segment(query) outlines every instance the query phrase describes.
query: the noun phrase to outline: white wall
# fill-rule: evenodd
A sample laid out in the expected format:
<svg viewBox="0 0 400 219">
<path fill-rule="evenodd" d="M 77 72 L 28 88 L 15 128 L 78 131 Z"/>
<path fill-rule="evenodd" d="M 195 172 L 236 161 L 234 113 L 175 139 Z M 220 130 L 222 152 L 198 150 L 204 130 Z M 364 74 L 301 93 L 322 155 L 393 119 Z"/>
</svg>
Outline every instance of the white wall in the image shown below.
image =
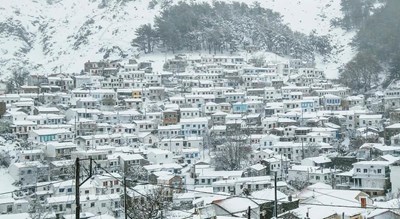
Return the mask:
<svg viewBox="0 0 400 219">
<path fill-rule="evenodd" d="M 400 166 L 390 166 L 390 178 L 392 190 L 392 193 L 396 195 L 399 194 L 400 190 Z"/>
</svg>

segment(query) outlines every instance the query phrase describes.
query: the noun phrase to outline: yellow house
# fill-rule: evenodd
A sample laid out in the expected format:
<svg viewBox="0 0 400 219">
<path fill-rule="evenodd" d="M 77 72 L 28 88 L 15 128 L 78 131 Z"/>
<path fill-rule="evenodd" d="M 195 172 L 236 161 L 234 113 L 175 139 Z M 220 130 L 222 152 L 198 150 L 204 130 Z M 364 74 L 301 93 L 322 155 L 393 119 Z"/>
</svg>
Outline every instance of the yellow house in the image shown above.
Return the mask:
<svg viewBox="0 0 400 219">
<path fill-rule="evenodd" d="M 142 89 L 134 89 L 132 92 L 132 98 L 137 99 L 141 99 L 142 97 Z"/>
</svg>

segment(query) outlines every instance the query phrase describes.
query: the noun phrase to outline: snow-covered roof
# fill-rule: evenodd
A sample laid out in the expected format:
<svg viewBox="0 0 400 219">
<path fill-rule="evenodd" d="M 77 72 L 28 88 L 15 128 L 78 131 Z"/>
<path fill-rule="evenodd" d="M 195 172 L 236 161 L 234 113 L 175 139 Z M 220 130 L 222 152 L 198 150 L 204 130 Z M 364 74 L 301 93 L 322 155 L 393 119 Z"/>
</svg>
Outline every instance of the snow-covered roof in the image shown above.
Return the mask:
<svg viewBox="0 0 400 219">
<path fill-rule="evenodd" d="M 241 197 L 231 197 L 226 199 L 220 200 L 216 200 L 212 202 L 215 205 L 219 206 L 226 211 L 231 212 L 239 212 L 243 211 L 243 212 L 247 211 L 248 207 L 252 208 L 250 209 L 255 209 L 259 208 L 258 204 L 254 202 L 254 201 L 247 198 Z"/>
<path fill-rule="evenodd" d="M 332 160 L 324 156 L 319 156 L 317 157 L 313 157 L 305 158 L 306 160 L 310 160 L 317 164 L 330 163 L 331 161 Z"/>
<path fill-rule="evenodd" d="M 249 167 L 251 168 L 258 171 L 259 171 L 267 168 L 263 165 L 261 164 L 256 164 Z"/>
<path fill-rule="evenodd" d="M 385 127 L 387 129 L 400 129 L 400 123 L 396 123 Z"/>
</svg>

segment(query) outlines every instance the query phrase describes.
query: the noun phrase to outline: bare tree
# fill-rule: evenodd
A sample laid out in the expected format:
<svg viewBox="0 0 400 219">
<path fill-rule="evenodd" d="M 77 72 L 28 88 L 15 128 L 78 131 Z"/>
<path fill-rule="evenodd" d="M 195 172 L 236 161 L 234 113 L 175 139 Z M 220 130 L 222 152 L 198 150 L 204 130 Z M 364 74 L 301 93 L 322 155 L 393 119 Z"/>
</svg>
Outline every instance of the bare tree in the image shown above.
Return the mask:
<svg viewBox="0 0 400 219">
<path fill-rule="evenodd" d="M 1 120 L 0 121 L 0 134 L 8 133 L 12 133 L 12 129 L 11 127 L 12 123 L 9 121 L 3 119 Z"/>
<path fill-rule="evenodd" d="M 29 203 L 29 214 L 30 218 L 35 219 L 43 219 L 48 217 L 49 215 L 49 211 L 39 198 L 39 197 L 32 196 Z"/>
<path fill-rule="evenodd" d="M 249 162 L 249 155 L 252 151 L 251 147 L 247 142 L 247 136 L 242 134 L 238 135 L 232 136 L 227 136 L 225 139 L 225 143 L 216 147 L 215 155 L 214 159 L 216 170 L 241 170 L 244 165 Z"/>
<path fill-rule="evenodd" d="M 263 67 L 265 64 L 266 56 L 263 54 L 258 54 L 260 55 L 255 55 L 248 61 L 256 67 Z"/>
<path fill-rule="evenodd" d="M 299 179 L 300 178 L 295 178 L 295 179 L 290 181 L 289 184 L 295 188 L 295 189 L 300 190 L 304 189 L 305 188 L 309 185 L 309 181 L 307 178 L 307 181 Z"/>
<path fill-rule="evenodd" d="M 135 182 L 139 182 L 148 181 L 148 173 L 146 169 L 142 166 L 138 165 L 134 165 L 134 166 L 129 167 L 127 173 L 126 171 L 126 176 L 130 181 Z"/>
<path fill-rule="evenodd" d="M 130 198 L 127 203 L 127 208 L 129 218 L 134 219 L 154 219 L 163 218 L 164 211 L 168 210 L 170 206 L 172 199 L 171 192 L 169 189 L 161 187 L 155 187 L 150 189 L 145 193 L 138 194 L 140 193 L 133 191 L 133 197 Z"/>
<path fill-rule="evenodd" d="M 8 93 L 12 93 L 16 91 L 18 91 L 19 93 L 21 86 L 23 86 L 24 85 L 26 80 L 29 75 L 29 73 L 26 69 L 22 68 L 18 68 L 20 69 L 15 69 L 12 73 L 11 77 L 8 80 L 6 84 Z"/>
</svg>

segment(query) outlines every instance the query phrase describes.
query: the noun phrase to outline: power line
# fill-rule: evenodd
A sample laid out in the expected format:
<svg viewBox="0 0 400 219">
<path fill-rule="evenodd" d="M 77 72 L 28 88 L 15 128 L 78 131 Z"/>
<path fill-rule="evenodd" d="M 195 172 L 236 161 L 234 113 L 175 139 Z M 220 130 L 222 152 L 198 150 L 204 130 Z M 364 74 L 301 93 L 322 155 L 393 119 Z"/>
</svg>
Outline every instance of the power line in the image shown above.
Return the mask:
<svg viewBox="0 0 400 219">
<path fill-rule="evenodd" d="M 304 203 L 301 205 L 320 206 L 333 207 L 350 208 L 365 209 L 369 209 L 378 210 L 376 209 L 385 210 L 399 210 L 399 208 L 384 207 L 372 206 L 370 205 L 365 207 L 359 206 L 340 205 L 332 204 Z M 204 194 L 216 195 L 228 197 L 233 197 L 246 198 L 254 201 L 254 200 L 271 202 L 272 200 L 268 199 L 249 197 L 240 196 L 221 193 L 202 191 L 191 189 L 182 189 L 186 191 L 201 193 Z M 356 204 L 360 204 L 358 202 L 349 200 L 343 198 L 328 194 L 317 191 L 309 190 L 310 191 L 342 200 L 352 202 Z M 11 193 L 26 191 L 28 188 L 22 188 L 16 190 L 5 192 L 0 193 L 0 195 L 13 194 Z M 63 182 L 53 182 L 44 185 L 34 186 L 30 186 L 29 188 L 33 188 L 35 189 L 52 185 L 59 184 Z M 123 181 L 115 176 L 103 167 L 99 167 L 112 177 L 118 181 L 123 183 Z M 152 200 L 152 198 L 140 192 L 133 188 L 128 186 L 128 188 L 134 191 L 140 195 L 148 198 Z M 176 187 L 164 184 L 155 184 L 162 187 L 174 189 L 178 189 Z M 149 183 L 140 183 L 143 184 L 151 184 Z M 96 164 L 98 162 L 94 161 Z M 236 213 L 243 212 L 241 211 Z M 181 211 L 183 210 L 178 210 Z M 188 213 L 190 212 L 185 212 Z"/>
<path fill-rule="evenodd" d="M 330 194 L 324 193 L 318 191 L 312 190 L 308 188 L 306 189 L 309 191 L 310 191 L 323 195 L 330 197 L 336 198 L 340 200 L 342 200 L 353 203 L 357 204 L 361 204 L 359 202 L 351 200 L 345 199 L 341 197 L 335 196 Z M 373 207 L 373 205 L 369 205 L 372 207 Z"/>
<path fill-rule="evenodd" d="M 369 209 L 373 209 L 392 210 L 399 210 L 399 208 L 393 208 L 375 207 L 372 206 L 368 207 L 355 206 L 341 205 L 323 204 L 307 203 L 303 203 L 303 205 L 311 205 L 322 206 L 339 207 L 356 208 Z M 206 194 L 221 195 L 219 196 L 233 197 L 246 198 L 252 200 L 266 201 L 271 202 L 272 200 L 260 198 L 249 197 L 232 195 L 215 193 L 213 192 L 199 191 L 190 189 L 186 189 L 186 191 L 191 191 Z M 156 184 L 163 187 L 178 189 L 175 187 L 163 184 Z M 358 201 L 357 204 L 359 204 Z"/>
<path fill-rule="evenodd" d="M 5 192 L 0 193 L 0 195 L 11 194 L 11 193 L 20 192 L 20 191 L 22 192 L 32 188 L 36 189 L 39 188 L 48 186 L 56 184 L 60 184 L 63 182 L 51 182 L 49 183 L 44 185 L 34 186 L 27 186 L 27 188 L 22 188 L 11 191 Z"/>
<path fill-rule="evenodd" d="M 328 204 L 308 203 L 298 203 L 304 205 L 318 206 L 335 207 L 350 208 L 367 209 L 371 209 L 375 210 L 379 209 L 384 210 L 399 210 L 399 208 L 389 208 L 374 206 L 368 206 L 364 207 L 360 206 L 338 205 L 334 204 Z M 228 197 L 234 198 L 232 197 L 243 198 L 248 199 L 256 203 L 254 200 L 270 202 L 274 200 L 261 198 L 249 197 L 235 195 L 231 195 L 222 193 L 209 192 L 205 191 L 200 191 L 192 189 L 184 189 L 182 190 L 201 193 L 206 194 L 216 195 Z M 174 189 L 180 189 L 176 187 L 164 184 L 154 184 L 156 185 L 167 188 Z M 129 188 L 136 192 L 140 195 L 151 199 L 153 199 L 145 195 L 130 187 L 127 188 Z M 338 197 L 330 195 L 330 196 L 347 201 L 350 201 L 345 199 Z M 99 168 L 103 170 L 107 173 L 110 174 L 105 168 L 101 167 Z M 151 184 L 147 182 L 146 183 L 142 183 L 140 184 L 147 185 L 151 185 Z M 113 177 L 121 182 L 121 180 L 112 175 L 111 176 Z M 361 203 L 359 203 L 354 201 L 354 203 L 359 204 Z M 244 211 L 240 211 L 236 213 L 239 213 Z"/>
</svg>

